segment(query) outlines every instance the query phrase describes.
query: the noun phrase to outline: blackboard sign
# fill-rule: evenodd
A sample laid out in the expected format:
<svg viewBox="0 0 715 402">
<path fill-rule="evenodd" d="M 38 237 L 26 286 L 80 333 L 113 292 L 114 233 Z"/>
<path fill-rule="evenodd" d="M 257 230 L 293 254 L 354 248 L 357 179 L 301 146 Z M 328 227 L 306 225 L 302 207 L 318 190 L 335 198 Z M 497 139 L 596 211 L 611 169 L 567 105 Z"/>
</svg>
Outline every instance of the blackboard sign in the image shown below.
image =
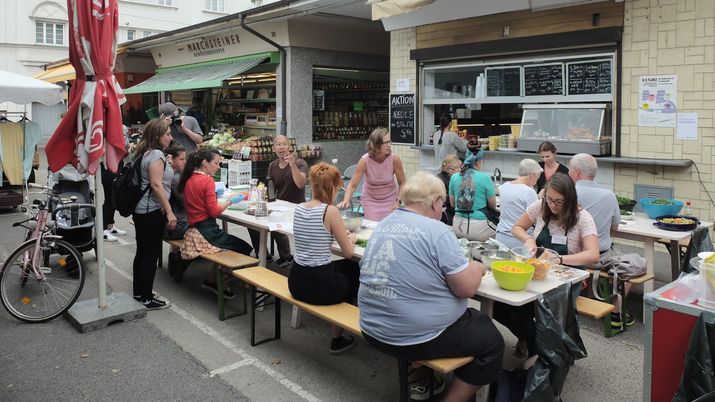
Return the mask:
<svg viewBox="0 0 715 402">
<path fill-rule="evenodd" d="M 505 67 L 501 68 L 486 68 L 487 94 L 488 97 L 501 96 L 521 96 L 521 67 Z"/>
<path fill-rule="evenodd" d="M 389 110 L 390 130 L 390 136 L 392 143 L 407 144 L 415 144 L 415 94 L 390 94 L 390 106 Z"/>
<path fill-rule="evenodd" d="M 524 67 L 524 86 L 525 96 L 540 96 L 563 95 L 563 67 L 561 63 L 556 64 L 550 64 L 527 66 Z"/>
<path fill-rule="evenodd" d="M 612 91 L 612 75 L 611 60 L 594 61 L 567 63 L 567 79 L 568 95 L 575 95 L 610 94 Z"/>
</svg>

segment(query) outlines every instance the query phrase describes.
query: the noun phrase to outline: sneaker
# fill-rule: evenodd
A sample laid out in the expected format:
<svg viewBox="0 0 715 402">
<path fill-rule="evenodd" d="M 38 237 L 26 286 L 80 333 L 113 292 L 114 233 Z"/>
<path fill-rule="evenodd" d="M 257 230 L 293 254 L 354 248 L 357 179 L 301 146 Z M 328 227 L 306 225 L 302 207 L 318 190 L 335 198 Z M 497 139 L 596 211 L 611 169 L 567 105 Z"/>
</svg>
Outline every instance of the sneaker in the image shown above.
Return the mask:
<svg viewBox="0 0 715 402">
<path fill-rule="evenodd" d="M 292 255 L 288 255 L 288 256 L 280 258 L 276 261 L 276 265 L 279 267 L 284 268 L 290 266 L 293 262 L 293 257 Z"/>
<path fill-rule="evenodd" d="M 117 236 L 122 236 L 126 235 L 126 231 L 123 231 L 115 226 L 110 229 L 108 229 L 109 233 L 112 235 Z M 107 231 L 107 230 L 105 230 L 105 234 Z"/>
<path fill-rule="evenodd" d="M 421 401 L 428 400 L 430 395 L 429 388 L 429 384 L 412 383 L 410 386 L 410 400 L 416 400 Z M 433 390 L 432 394 L 434 396 L 438 395 L 444 391 L 445 386 L 445 382 L 443 378 L 439 376 L 435 376 L 432 386 Z"/>
<path fill-rule="evenodd" d="M 119 240 L 109 231 L 111 230 L 104 230 L 103 239 L 108 242 L 116 242 Z"/>
<path fill-rule="evenodd" d="M 170 303 L 167 302 L 159 299 L 155 297 L 154 297 L 150 299 L 140 299 L 139 302 L 143 304 L 147 310 L 158 310 L 165 309 L 169 307 L 170 307 Z"/>
<path fill-rule="evenodd" d="M 218 292 L 216 283 L 211 283 L 205 280 L 202 284 L 201 287 L 212 292 L 218 296 Z M 225 286 L 223 291 L 223 295 L 224 299 L 230 300 L 234 298 L 235 298 L 235 294 L 226 286 Z"/>
<path fill-rule="evenodd" d="M 332 338 L 331 345 L 329 350 L 331 354 L 339 354 L 351 349 L 356 346 L 356 341 L 354 337 L 350 335 L 346 336 L 342 336 L 338 338 Z"/>
<path fill-rule="evenodd" d="M 623 323 L 621 318 L 621 314 L 617 313 L 612 313 L 611 316 L 611 327 L 614 328 L 622 328 Z M 627 312 L 625 313 L 626 321 L 626 325 L 627 327 L 631 327 L 633 326 L 635 322 L 634 318 L 630 315 L 631 314 Z"/>
</svg>

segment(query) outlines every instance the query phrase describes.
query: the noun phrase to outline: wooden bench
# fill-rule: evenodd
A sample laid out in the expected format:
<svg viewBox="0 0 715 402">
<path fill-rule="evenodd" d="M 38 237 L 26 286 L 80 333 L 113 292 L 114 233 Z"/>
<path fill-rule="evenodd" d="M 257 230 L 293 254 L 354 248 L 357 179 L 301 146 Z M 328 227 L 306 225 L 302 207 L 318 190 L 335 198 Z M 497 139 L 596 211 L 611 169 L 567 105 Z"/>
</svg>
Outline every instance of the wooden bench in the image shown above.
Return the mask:
<svg viewBox="0 0 715 402">
<path fill-rule="evenodd" d="M 255 258 L 241 254 L 237 252 L 229 250 L 224 250 L 214 253 L 205 253 L 197 257 L 214 263 L 216 268 L 216 279 L 218 310 L 218 317 L 221 321 L 241 315 L 246 314 L 246 292 L 241 290 L 243 301 L 243 309 L 229 315 L 225 314 L 225 305 L 223 273 L 230 273 L 234 270 L 258 265 L 259 261 Z M 184 240 L 163 240 L 172 246 L 180 248 Z"/>
<path fill-rule="evenodd" d="M 249 308 L 251 325 L 250 338 L 250 344 L 254 346 L 281 338 L 280 304 L 281 300 L 296 306 L 330 323 L 338 326 L 362 338 L 362 333 L 359 326 L 359 308 L 346 302 L 334 305 L 313 305 L 294 299 L 289 290 L 287 278 L 266 268 L 259 266 L 232 271 L 234 276 L 250 285 L 251 293 L 249 300 Z M 255 340 L 255 306 L 273 304 L 275 308 L 274 323 L 274 336 L 259 341 Z M 474 357 L 459 357 L 428 360 L 416 362 L 442 374 L 447 374 L 471 362 Z M 398 365 L 400 385 L 400 401 L 409 401 L 409 391 L 407 367 L 409 362 L 398 359 Z M 274 296 L 275 300 L 273 303 L 265 303 L 270 296 Z"/>
</svg>

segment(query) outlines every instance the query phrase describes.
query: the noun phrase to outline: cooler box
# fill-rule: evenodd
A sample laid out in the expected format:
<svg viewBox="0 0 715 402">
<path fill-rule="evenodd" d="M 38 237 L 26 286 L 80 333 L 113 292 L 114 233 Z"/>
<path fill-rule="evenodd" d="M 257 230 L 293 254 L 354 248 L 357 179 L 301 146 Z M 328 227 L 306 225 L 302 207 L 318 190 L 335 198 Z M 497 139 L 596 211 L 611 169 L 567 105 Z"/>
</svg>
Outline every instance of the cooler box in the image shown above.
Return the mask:
<svg viewBox="0 0 715 402">
<path fill-rule="evenodd" d="M 644 401 L 670 402 L 677 391 L 683 372 L 685 360 L 685 356 L 694 326 L 701 313 L 705 311 L 713 312 L 697 304 L 697 295 L 685 285 L 684 280 L 678 280 L 644 296 L 644 323 L 646 327 L 646 336 L 644 348 L 644 384 L 643 397 Z"/>
</svg>

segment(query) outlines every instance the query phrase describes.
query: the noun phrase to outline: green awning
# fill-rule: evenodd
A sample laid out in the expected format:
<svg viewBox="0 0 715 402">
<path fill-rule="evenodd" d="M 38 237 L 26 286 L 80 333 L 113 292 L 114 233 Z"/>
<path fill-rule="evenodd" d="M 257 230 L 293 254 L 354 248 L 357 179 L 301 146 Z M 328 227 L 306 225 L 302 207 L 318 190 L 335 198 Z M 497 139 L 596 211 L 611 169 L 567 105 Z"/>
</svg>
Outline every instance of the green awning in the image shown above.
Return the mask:
<svg viewBox="0 0 715 402">
<path fill-rule="evenodd" d="M 155 75 L 141 83 L 124 90 L 124 94 L 131 94 L 206 88 L 214 88 L 223 86 L 223 81 L 249 70 L 267 59 L 272 57 L 272 53 L 262 53 L 253 55 L 173 67 L 163 68 L 158 69 Z"/>
</svg>

